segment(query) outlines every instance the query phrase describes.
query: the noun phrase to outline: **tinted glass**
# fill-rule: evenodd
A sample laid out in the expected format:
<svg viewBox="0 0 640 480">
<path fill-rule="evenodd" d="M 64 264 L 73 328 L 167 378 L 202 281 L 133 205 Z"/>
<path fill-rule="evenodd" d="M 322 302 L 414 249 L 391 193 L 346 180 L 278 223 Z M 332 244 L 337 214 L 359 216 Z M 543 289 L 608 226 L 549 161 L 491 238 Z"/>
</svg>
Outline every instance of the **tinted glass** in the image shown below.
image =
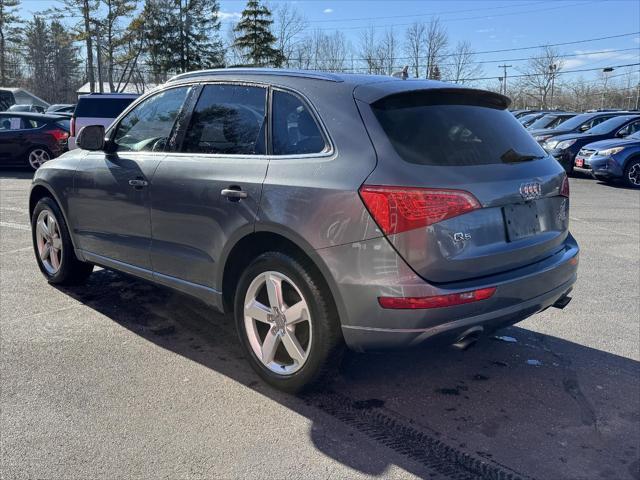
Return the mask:
<svg viewBox="0 0 640 480">
<path fill-rule="evenodd" d="M 7 109 L 12 105 L 16 102 L 15 101 L 13 93 L 8 91 L 4 91 L 0 90 L 0 111 L 6 110 Z"/>
<path fill-rule="evenodd" d="M 38 120 L 26 118 L 24 118 L 23 121 L 23 128 L 28 129 L 33 129 L 38 128 L 44 125 L 46 123 L 45 122 Z"/>
<path fill-rule="evenodd" d="M 144 100 L 124 116 L 118 125 L 114 140 L 118 151 L 163 151 L 165 146 L 169 139 L 176 119 L 185 100 L 190 87 L 182 87 L 163 91 Z"/>
<path fill-rule="evenodd" d="M 573 117 L 569 119 L 562 123 L 560 129 L 572 130 L 580 126 L 589 120 L 593 118 L 593 115 L 589 114 L 581 114 Z"/>
<path fill-rule="evenodd" d="M 640 129 L 640 121 L 635 121 L 637 122 L 633 122 L 626 126 L 622 128 L 618 134 L 620 136 L 624 136 L 631 135 L 639 131 Z"/>
<path fill-rule="evenodd" d="M 206 85 L 203 90 L 197 103 L 182 145 L 182 151 L 193 153 L 226 154 L 234 155 L 247 154 L 265 154 L 265 110 L 266 90 L 258 87 L 234 85 Z"/>
<path fill-rule="evenodd" d="M 121 114 L 136 98 L 117 98 L 90 96 L 80 97 L 80 98 L 75 109 L 75 117 L 82 117 L 107 118 L 115 118 Z"/>
<path fill-rule="evenodd" d="M 0 117 L 0 130 L 6 131 L 7 130 L 18 130 L 23 128 L 23 123 L 21 117 Z"/>
<path fill-rule="evenodd" d="M 394 96 L 377 102 L 373 106 L 374 112 L 391 143 L 401 158 L 408 162 L 425 165 L 455 166 L 506 163 L 528 160 L 544 157 L 545 153 L 539 145 L 508 111 L 490 106 L 484 97 L 454 94 L 413 93 Z"/>
<path fill-rule="evenodd" d="M 601 121 L 597 123 L 594 122 L 591 129 L 588 130 L 587 134 L 605 134 L 609 133 L 623 125 L 630 120 L 629 117 L 621 116 L 605 119 L 597 119 Z"/>
<path fill-rule="evenodd" d="M 63 120 L 55 122 L 56 125 L 62 128 L 67 131 L 70 131 L 70 120 Z"/>
<path fill-rule="evenodd" d="M 326 147 L 324 139 L 317 124 L 308 108 L 298 97 L 284 92 L 274 91 L 273 96 L 273 154 L 278 155 L 294 155 L 318 153 L 324 151 Z"/>
</svg>

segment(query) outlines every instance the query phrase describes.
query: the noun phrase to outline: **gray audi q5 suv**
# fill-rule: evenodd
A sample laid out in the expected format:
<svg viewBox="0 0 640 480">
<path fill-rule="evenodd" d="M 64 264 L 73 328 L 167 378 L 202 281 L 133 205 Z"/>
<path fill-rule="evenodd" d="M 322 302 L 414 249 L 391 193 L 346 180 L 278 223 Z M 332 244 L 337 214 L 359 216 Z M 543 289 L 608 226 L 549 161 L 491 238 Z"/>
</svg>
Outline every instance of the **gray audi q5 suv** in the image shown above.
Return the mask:
<svg viewBox="0 0 640 480">
<path fill-rule="evenodd" d="M 356 350 L 416 345 L 435 336 L 460 345 L 479 335 L 522 320 L 550 306 L 564 307 L 577 276 L 578 246 L 569 232 L 569 184 L 563 168 L 538 145 L 507 109 L 510 100 L 499 94 L 431 81 L 265 69 L 229 69 L 181 74 L 134 102 L 105 132 L 102 126 L 87 126 L 78 135 L 79 148 L 43 165 L 34 176 L 29 205 L 36 258 L 42 272 L 52 284 L 80 283 L 88 277 L 95 265 L 117 270 L 196 296 L 220 312 L 233 312 L 239 336 L 251 364 L 268 383 L 291 392 L 316 384 L 335 368 L 344 345 Z"/>
</svg>

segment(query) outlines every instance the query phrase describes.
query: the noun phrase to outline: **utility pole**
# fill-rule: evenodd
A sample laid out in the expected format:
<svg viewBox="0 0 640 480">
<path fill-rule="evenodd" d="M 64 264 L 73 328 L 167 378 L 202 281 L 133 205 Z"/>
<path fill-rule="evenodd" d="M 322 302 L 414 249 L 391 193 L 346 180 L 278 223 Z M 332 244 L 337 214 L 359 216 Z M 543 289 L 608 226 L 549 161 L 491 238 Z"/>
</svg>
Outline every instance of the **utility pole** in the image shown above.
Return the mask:
<svg viewBox="0 0 640 480">
<path fill-rule="evenodd" d="M 506 65 L 498 65 L 499 68 L 503 68 L 503 73 L 504 71 L 502 83 L 503 89 L 503 93 L 506 97 L 507 93 L 507 68 L 513 67 L 511 66 L 513 65 L 508 65 L 504 64 Z"/>
<path fill-rule="evenodd" d="M 549 65 L 549 69 L 551 76 L 551 93 L 550 108 L 553 109 L 554 99 L 554 87 L 555 73 L 557 69 L 557 65 L 555 64 L 551 64 L 553 65 Z"/>
<path fill-rule="evenodd" d="M 640 82 L 639 80 L 637 87 L 636 99 L 635 108 L 637 110 L 639 109 L 640 101 Z"/>
</svg>

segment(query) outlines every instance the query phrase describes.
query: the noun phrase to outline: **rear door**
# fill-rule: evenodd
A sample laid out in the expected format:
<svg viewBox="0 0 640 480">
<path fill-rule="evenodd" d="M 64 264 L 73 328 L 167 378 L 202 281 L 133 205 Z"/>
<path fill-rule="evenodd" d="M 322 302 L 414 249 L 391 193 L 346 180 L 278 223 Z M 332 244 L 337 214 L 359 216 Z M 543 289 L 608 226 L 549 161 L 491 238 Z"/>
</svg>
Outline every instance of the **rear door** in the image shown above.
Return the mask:
<svg viewBox="0 0 640 480">
<path fill-rule="evenodd" d="M 15 117 L 4 116 L 0 118 L 0 165 L 27 165 L 26 154 L 24 146 L 25 142 L 24 136 L 25 132 L 23 125 L 22 118 Z"/>
<path fill-rule="evenodd" d="M 268 164 L 265 150 L 266 134 L 266 88 L 248 85 L 215 83 L 202 86 L 190 118 L 184 119 L 175 151 L 168 152 L 154 176 L 151 207 L 153 238 L 151 253 L 154 274 L 157 280 L 198 294 L 220 288 L 215 282 L 217 269 L 222 268 L 219 261 L 223 250 L 232 239 L 240 237 L 253 229 Z"/>
<path fill-rule="evenodd" d="M 122 118 L 109 135 L 115 148 L 109 154 L 101 151 L 88 153 L 83 159 L 74 179 L 74 193 L 70 199 L 69 211 L 72 216 L 71 221 L 79 247 L 86 252 L 102 257 L 108 261 L 117 261 L 124 270 L 130 267 L 151 271 L 149 252 L 151 239 L 150 204 L 150 190 L 156 168 L 163 157 L 166 144 L 172 133 L 175 122 L 187 97 L 190 86 L 164 90 L 140 102 Z"/>
<path fill-rule="evenodd" d="M 455 282 L 499 273 L 538 261 L 560 250 L 568 232 L 568 198 L 561 192 L 566 176 L 556 161 L 549 157 L 510 113 L 504 109 L 504 100 L 492 93 L 461 89 L 452 91 L 425 90 L 401 93 L 359 104 L 378 155 L 378 164 L 361 190 L 362 197 L 379 226 L 409 265 L 424 278 L 435 283 Z"/>
</svg>

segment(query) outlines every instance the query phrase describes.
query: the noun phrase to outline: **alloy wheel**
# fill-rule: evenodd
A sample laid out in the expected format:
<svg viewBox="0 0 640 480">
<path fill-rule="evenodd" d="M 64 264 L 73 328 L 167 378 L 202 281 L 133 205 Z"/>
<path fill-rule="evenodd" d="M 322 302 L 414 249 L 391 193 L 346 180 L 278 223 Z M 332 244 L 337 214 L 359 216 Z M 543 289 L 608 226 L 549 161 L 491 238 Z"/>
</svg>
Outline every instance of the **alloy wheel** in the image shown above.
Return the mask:
<svg viewBox="0 0 640 480">
<path fill-rule="evenodd" d="M 40 212 L 36 224 L 36 239 L 39 258 L 42 264 L 49 275 L 54 275 L 60 270 L 62 259 L 62 242 L 59 225 L 51 211 L 45 209 Z"/>
<path fill-rule="evenodd" d="M 47 151 L 43 149 L 38 148 L 31 151 L 28 156 L 28 160 L 31 167 L 36 170 L 43 164 L 51 159 L 50 155 Z"/>
<path fill-rule="evenodd" d="M 640 163 L 634 163 L 636 164 L 632 165 L 628 172 L 628 179 L 631 184 L 638 186 L 640 186 Z"/>
<path fill-rule="evenodd" d="M 247 338 L 255 355 L 266 368 L 279 375 L 290 375 L 301 369 L 308 358 L 312 343 L 312 327 L 309 307 L 300 290 L 290 278 L 276 271 L 268 271 L 260 274 L 252 281 L 245 296 L 244 307 L 244 321 Z"/>
</svg>

